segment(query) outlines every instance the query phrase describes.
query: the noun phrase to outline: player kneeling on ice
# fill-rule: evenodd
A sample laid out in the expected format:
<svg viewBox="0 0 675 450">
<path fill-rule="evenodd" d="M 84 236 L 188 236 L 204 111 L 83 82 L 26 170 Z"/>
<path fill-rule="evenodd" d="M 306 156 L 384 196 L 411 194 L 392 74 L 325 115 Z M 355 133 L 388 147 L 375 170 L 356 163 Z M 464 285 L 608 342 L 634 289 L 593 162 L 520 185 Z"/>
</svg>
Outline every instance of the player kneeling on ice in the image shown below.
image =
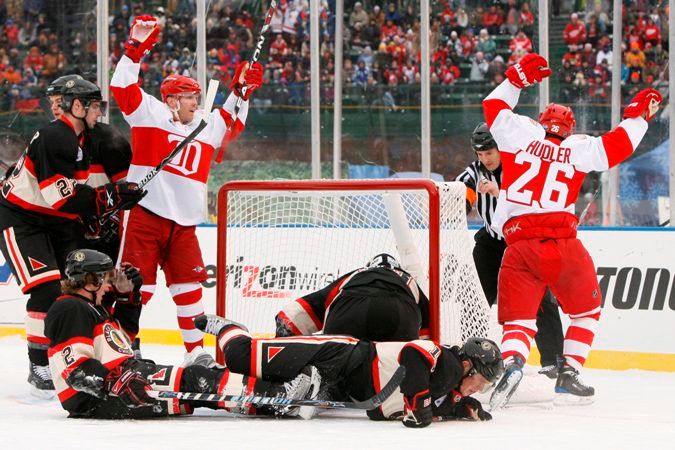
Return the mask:
<svg viewBox="0 0 675 450">
<path fill-rule="evenodd" d="M 289 408 L 254 408 L 240 402 L 208 403 L 199 401 L 157 400 L 155 391 L 176 391 L 202 392 L 249 396 L 260 396 L 305 399 L 315 383 L 307 374 L 301 374 L 283 383 L 273 383 L 231 373 L 227 369 L 209 368 L 187 360 L 184 367 L 158 364 L 146 359 L 134 359 L 131 342 L 124 330 L 134 328 L 140 314 L 142 277 L 137 269 L 123 262 L 120 269 L 115 269 L 111 258 L 97 251 L 84 249 L 72 251 L 67 257 L 65 269 L 66 279 L 62 281 L 63 296 L 59 297 L 49 310 L 45 322 L 45 332 L 51 343 L 48 351 L 49 363 L 59 400 L 70 417 L 84 417 L 105 419 L 146 418 L 188 413 L 196 406 L 239 411 L 243 405 L 247 413 L 285 415 L 294 413 Z"/>
<path fill-rule="evenodd" d="M 410 274 L 404 270 L 394 256 L 384 253 L 374 257 L 366 266 L 347 273 L 320 290 L 307 294 L 284 307 L 276 316 L 276 337 L 300 335 L 311 335 L 319 331 L 328 334 L 348 335 L 361 339 L 376 341 L 407 341 L 428 337 L 429 309 L 429 300 Z"/>
<path fill-rule="evenodd" d="M 488 389 L 504 373 L 502 356 L 495 342 L 481 338 L 471 338 L 461 347 L 444 346 L 428 340 L 374 343 L 343 336 L 290 337 L 269 339 L 253 339 L 242 325 L 214 315 L 206 315 L 195 318 L 197 328 L 216 336 L 218 345 L 223 351 L 227 367 L 233 372 L 272 381 L 282 381 L 292 379 L 308 368 L 318 371 L 323 381 L 319 398 L 326 397 L 325 391 L 330 391 L 333 396 L 349 398 L 362 402 L 384 391 L 401 366 L 406 370 L 398 389 L 374 409 L 367 408 L 369 418 L 376 420 L 402 419 L 405 426 L 416 428 L 429 426 L 434 419 L 463 418 L 474 420 L 490 420 L 491 416 L 471 394 Z M 313 411 L 306 411 L 306 415 L 311 415 Z"/>
<path fill-rule="evenodd" d="M 574 115 L 570 107 L 551 103 L 541 114 L 538 122 L 513 112 L 522 90 L 551 75 L 547 60 L 536 54 L 528 54 L 506 72 L 507 79 L 483 100 L 485 119 L 500 151 L 503 172 L 498 204 L 492 222 L 492 229 L 503 235 L 508 245 L 501 263 L 498 286 L 499 321 L 503 326 L 502 346 L 506 367 L 504 376 L 493 393 L 490 403 L 493 408 L 505 405 L 522 378 L 522 366 L 529 356 L 531 341 L 536 332 L 536 316 L 544 291 L 548 287 L 557 299 L 562 309 L 571 319 L 563 344 L 564 365 L 559 369 L 555 390 L 561 402 L 589 403 L 595 394 L 594 388 L 583 382 L 579 375 L 589 353 L 600 316 L 601 294 L 593 261 L 577 236 L 578 219 L 575 215 L 575 204 L 585 176 L 589 171 L 603 171 L 615 166 L 632 155 L 647 131 L 649 121 L 654 117 L 662 100 L 660 93 L 652 88 L 639 91 L 624 111 L 624 120 L 614 129 L 599 137 L 572 134 L 575 126 Z"/>
</svg>

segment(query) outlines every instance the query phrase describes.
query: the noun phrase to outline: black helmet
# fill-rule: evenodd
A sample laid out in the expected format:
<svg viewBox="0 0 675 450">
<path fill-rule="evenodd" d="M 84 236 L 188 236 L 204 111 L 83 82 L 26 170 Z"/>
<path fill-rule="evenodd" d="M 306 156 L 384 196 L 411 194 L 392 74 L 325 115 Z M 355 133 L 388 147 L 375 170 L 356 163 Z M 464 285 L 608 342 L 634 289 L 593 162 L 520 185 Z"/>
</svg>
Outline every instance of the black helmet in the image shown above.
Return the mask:
<svg viewBox="0 0 675 450">
<path fill-rule="evenodd" d="M 369 268 L 384 267 L 391 269 L 400 269 L 401 267 L 398 261 L 391 255 L 386 253 L 382 253 L 375 256 L 372 260 L 367 263 L 366 268 L 371 269 Z"/>
<path fill-rule="evenodd" d="M 481 151 L 488 150 L 492 148 L 497 148 L 497 144 L 492 136 L 486 123 L 482 122 L 475 128 L 472 134 L 471 141 L 471 145 L 474 151 Z"/>
<path fill-rule="evenodd" d="M 103 253 L 94 250 L 86 249 L 80 249 L 70 252 L 67 256 L 65 266 L 65 271 L 66 277 L 70 280 L 78 282 L 84 281 L 86 273 L 93 273 L 100 277 L 113 270 L 114 266 L 113 262 L 110 257 Z"/>
<path fill-rule="evenodd" d="M 488 339 L 475 337 L 469 338 L 461 348 L 459 352 L 461 358 L 470 360 L 474 369 L 490 382 L 496 382 L 501 376 L 504 371 L 503 358 L 501 353 L 496 343 Z"/>
<path fill-rule="evenodd" d="M 65 111 L 71 111 L 73 100 L 78 99 L 84 103 L 85 108 L 88 107 L 91 101 L 100 101 L 102 112 L 105 113 L 105 102 L 102 102 L 102 96 L 100 88 L 93 83 L 81 78 L 67 80 L 61 89 L 62 101 L 62 109 Z"/>
<path fill-rule="evenodd" d="M 45 95 L 48 96 L 61 95 L 64 86 L 68 81 L 73 80 L 80 80 L 84 79 L 79 75 L 74 74 L 62 76 L 54 80 L 48 87 Z"/>
</svg>

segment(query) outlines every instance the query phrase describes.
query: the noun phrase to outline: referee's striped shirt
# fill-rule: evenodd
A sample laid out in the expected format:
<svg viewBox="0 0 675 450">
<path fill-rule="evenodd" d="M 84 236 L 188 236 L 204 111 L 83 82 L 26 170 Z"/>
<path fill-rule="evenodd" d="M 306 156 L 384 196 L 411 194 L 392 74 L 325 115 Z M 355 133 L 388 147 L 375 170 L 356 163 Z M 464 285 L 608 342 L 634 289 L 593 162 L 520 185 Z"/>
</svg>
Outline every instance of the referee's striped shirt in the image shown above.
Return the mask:
<svg viewBox="0 0 675 450">
<path fill-rule="evenodd" d="M 502 175 L 501 164 L 493 173 L 486 169 L 478 159 L 470 164 L 460 175 L 456 177 L 456 181 L 463 182 L 467 188 L 467 201 L 474 203 L 474 198 L 477 212 L 483 221 L 485 229 L 490 235 L 496 239 L 503 240 L 491 227 L 492 218 L 497 205 L 497 197 L 487 194 L 477 192 L 477 185 L 483 178 L 496 183 L 501 189 L 501 177 Z"/>
</svg>

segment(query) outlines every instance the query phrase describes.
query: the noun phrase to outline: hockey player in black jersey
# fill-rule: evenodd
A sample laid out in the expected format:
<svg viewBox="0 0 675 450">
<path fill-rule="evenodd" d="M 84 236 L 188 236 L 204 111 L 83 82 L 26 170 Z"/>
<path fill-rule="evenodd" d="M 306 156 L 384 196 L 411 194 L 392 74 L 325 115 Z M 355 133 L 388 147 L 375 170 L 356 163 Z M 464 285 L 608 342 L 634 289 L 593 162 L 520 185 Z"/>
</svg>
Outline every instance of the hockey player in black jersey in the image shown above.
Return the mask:
<svg viewBox="0 0 675 450">
<path fill-rule="evenodd" d="M 76 219 L 81 216 L 99 215 L 119 206 L 126 210 L 133 207 L 146 193 L 125 182 L 110 183 L 94 188 L 84 183 L 89 179 L 90 161 L 84 141 L 84 129 L 92 128 L 105 111 L 106 106 L 96 85 L 80 78 L 67 81 L 62 90 L 63 116 L 36 132 L 21 158 L 3 184 L 0 199 L 0 248 L 24 294 L 28 294 L 26 329 L 30 366 L 29 381 L 34 388 L 31 392 L 46 396 L 53 395 L 53 385 L 47 365 L 47 351 L 48 341 L 44 334 L 44 317 L 49 307 L 60 293 L 59 285 L 66 255 L 76 247 L 81 228 Z"/>
<path fill-rule="evenodd" d="M 371 397 L 387 383 L 399 365 L 406 367 L 405 377 L 398 392 L 390 396 L 379 408 L 368 411 L 368 417 L 374 420 L 402 419 L 405 427 L 427 427 L 434 419 L 439 420 L 459 418 L 474 420 L 490 420 L 491 416 L 472 395 L 490 387 L 504 373 L 502 356 L 495 342 L 481 338 L 471 338 L 461 347 L 444 346 L 428 340 L 415 340 L 408 342 L 370 342 L 344 336 L 302 336 L 268 339 L 253 339 L 244 326 L 214 315 L 203 315 L 194 319 L 196 327 L 217 337 L 217 345 L 223 352 L 226 364 L 231 371 L 270 381 L 286 381 L 296 376 L 307 366 L 315 367 L 319 372 L 327 388 L 358 401 Z"/>
<path fill-rule="evenodd" d="M 491 228 L 492 218 L 497 204 L 502 176 L 500 155 L 495 141 L 490 133 L 486 123 L 480 123 L 473 131 L 471 139 L 472 148 L 478 158 L 456 178 L 467 186 L 467 213 L 469 213 L 474 205 L 484 224 L 474 235 L 475 245 L 473 251 L 473 257 L 483 290 L 490 306 L 494 304 L 497 298 L 497 286 L 499 270 L 506 245 L 505 239 Z M 547 289 L 537 315 L 537 332 L 535 340 L 541 356 L 540 360 L 542 368 L 541 373 L 553 378 L 557 378 L 557 366 L 562 355 L 563 347 L 562 325 L 557 303 L 548 289 Z"/>
<path fill-rule="evenodd" d="M 397 260 L 387 254 L 378 254 L 366 266 L 345 274 L 321 290 L 305 295 L 282 309 L 276 316 L 276 337 L 310 335 L 318 331 L 328 334 L 348 335 L 361 339 L 377 341 L 407 341 L 421 338 L 428 338 L 429 308 L 429 300 L 410 274 L 403 270 Z"/>
<path fill-rule="evenodd" d="M 123 134 L 110 125 L 102 122 L 96 122 L 93 127 L 85 130 L 84 135 L 84 147 L 90 160 L 89 177 L 85 183 L 93 187 L 97 187 L 113 182 L 125 181 L 131 160 L 131 146 Z M 115 261 L 119 252 L 119 229 L 120 213 L 115 213 L 106 223 L 103 228 L 99 226 L 97 216 L 82 216 L 80 220 L 84 226 L 78 246 L 96 249 L 108 255 Z M 52 114 L 57 121 L 63 115 L 62 102 L 62 91 L 67 81 L 82 79 L 81 76 L 72 74 L 60 77 L 54 80 L 46 90 L 46 96 L 50 103 Z"/>
<path fill-rule="evenodd" d="M 232 373 L 226 369 L 211 368 L 187 363 L 185 367 L 155 364 L 152 360 L 134 359 L 129 338 L 124 330 L 137 325 L 140 312 L 142 278 L 138 270 L 123 262 L 117 271 L 108 256 L 95 250 L 82 249 L 71 252 L 67 257 L 65 271 L 67 277 L 62 283 L 64 293 L 50 308 L 45 321 L 45 333 L 49 340 L 49 363 L 60 402 L 70 417 L 84 417 L 106 419 L 145 418 L 187 413 L 194 407 L 202 406 L 217 409 L 239 408 L 240 405 L 154 400 L 147 391 L 178 391 L 218 393 L 232 395 L 254 395 L 281 396 L 289 398 L 307 398 L 308 394 L 317 391 L 319 380 L 303 373 L 283 383 L 272 383 Z M 252 412 L 262 414 L 293 414 L 291 410 L 276 411 L 260 409 Z"/>
</svg>

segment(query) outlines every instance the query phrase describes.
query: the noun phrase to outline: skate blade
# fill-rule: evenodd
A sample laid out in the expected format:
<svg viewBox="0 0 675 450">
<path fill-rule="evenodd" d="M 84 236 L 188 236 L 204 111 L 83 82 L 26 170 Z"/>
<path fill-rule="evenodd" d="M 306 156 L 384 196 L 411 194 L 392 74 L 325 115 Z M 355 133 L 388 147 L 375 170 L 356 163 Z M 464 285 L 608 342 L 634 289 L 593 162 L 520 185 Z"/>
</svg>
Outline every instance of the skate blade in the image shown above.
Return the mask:
<svg viewBox="0 0 675 450">
<path fill-rule="evenodd" d="M 304 420 L 310 420 L 318 414 L 317 409 L 316 407 L 308 406 L 301 406 L 298 411 L 297 416 L 303 419 Z"/>
<path fill-rule="evenodd" d="M 496 388 L 491 397 L 489 403 L 490 411 L 494 411 L 505 406 L 515 391 L 523 377 L 523 372 L 519 370 L 514 370 L 508 377 L 502 389 Z"/>
<path fill-rule="evenodd" d="M 585 406 L 594 403 L 594 396 L 588 396 L 584 397 L 571 394 L 567 393 L 555 393 L 553 404 L 556 406 Z"/>
<path fill-rule="evenodd" d="M 32 385 L 30 385 L 29 390 L 30 397 L 35 400 L 40 400 L 49 401 L 55 399 L 56 395 L 55 390 L 47 390 L 39 389 Z"/>
</svg>

